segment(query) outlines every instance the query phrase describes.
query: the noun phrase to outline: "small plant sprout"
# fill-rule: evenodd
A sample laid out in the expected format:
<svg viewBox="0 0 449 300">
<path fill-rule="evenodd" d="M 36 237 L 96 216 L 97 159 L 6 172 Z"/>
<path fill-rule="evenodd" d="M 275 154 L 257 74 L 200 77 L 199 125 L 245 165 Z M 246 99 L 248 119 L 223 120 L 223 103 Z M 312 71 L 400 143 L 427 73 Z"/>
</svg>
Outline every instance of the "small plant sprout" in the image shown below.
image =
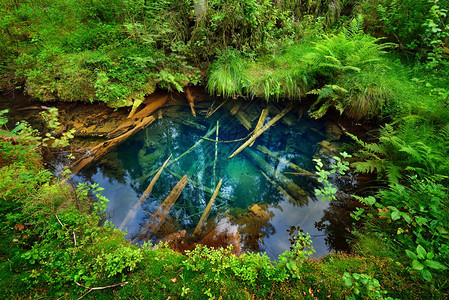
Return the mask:
<svg viewBox="0 0 449 300">
<path fill-rule="evenodd" d="M 331 170 L 328 171 L 324 169 L 324 165 L 321 159 L 312 159 L 316 162 L 316 166 L 317 172 L 315 172 L 318 176 L 318 181 L 324 184 L 323 188 L 319 189 L 315 189 L 315 196 L 322 196 L 322 201 L 331 200 L 336 200 L 336 196 L 337 190 L 332 184 L 329 180 L 330 175 L 336 174 L 337 172 L 341 175 L 344 175 L 347 170 L 349 170 L 349 163 L 343 159 L 351 157 L 351 155 L 345 152 L 340 153 L 342 158 L 337 156 L 333 156 L 334 161 L 331 165 Z"/>
</svg>

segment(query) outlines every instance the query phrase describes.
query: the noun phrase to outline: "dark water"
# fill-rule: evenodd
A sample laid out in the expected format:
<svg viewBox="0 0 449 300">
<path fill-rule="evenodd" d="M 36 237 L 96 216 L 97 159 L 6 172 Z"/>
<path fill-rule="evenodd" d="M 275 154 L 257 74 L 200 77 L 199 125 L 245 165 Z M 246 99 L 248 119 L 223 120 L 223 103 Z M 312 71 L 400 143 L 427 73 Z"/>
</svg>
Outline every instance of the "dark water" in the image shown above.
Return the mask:
<svg viewBox="0 0 449 300">
<path fill-rule="evenodd" d="M 319 143 L 326 139 L 324 121 L 310 119 L 299 109 L 295 108 L 284 118 L 260 136 L 250 150 L 245 150 L 230 160 L 228 156 L 244 142 L 218 143 L 201 139 L 208 131 L 213 132 L 208 138 L 215 140 L 217 121 L 219 125 L 218 140 L 229 141 L 245 137 L 250 133 L 224 106 L 207 119 L 201 112 L 195 119 L 188 108 L 178 106 L 164 109 L 162 118 L 115 149 L 94 166 L 80 174 L 80 179 L 93 181 L 105 188 L 104 195 L 111 200 L 107 212 L 111 220 L 117 227 L 121 225 L 128 232 L 127 238 L 141 241 L 146 239 L 156 242 L 170 234 L 185 229 L 188 237 L 197 224 L 214 188 L 219 180 L 223 180 L 219 195 L 201 235 L 190 241 L 199 242 L 204 238 L 223 239 L 217 232 L 226 230 L 227 234 L 236 235 L 243 251 L 265 251 L 270 257 L 275 258 L 290 247 L 289 230 L 294 225 L 311 235 L 317 256 L 322 256 L 334 250 L 342 250 L 345 244 L 344 231 L 331 217 L 333 208 L 329 203 L 314 196 L 314 189 L 321 187 L 314 177 L 288 174 L 295 171 L 283 162 L 260 151 L 264 147 L 279 157 L 311 172 L 315 170 L 312 159 L 321 155 Z M 168 217 L 157 233 L 144 236 L 138 234 L 151 220 L 151 216 L 183 175 L 188 175 L 189 182 L 172 208 Z M 126 224 L 122 224 L 125 217 L 147 187 L 153 176 L 170 154 L 173 161 L 199 142 L 198 146 L 164 170 L 149 197 L 132 220 Z M 277 186 L 268 180 L 261 171 L 274 178 L 266 168 L 271 168 L 282 174 L 297 187 L 304 190 L 308 195 L 298 199 L 293 192 L 281 183 Z M 240 110 L 247 119 L 252 120 L 252 129 L 266 103 L 254 103 Z M 355 184 L 352 178 L 347 177 L 336 180 L 337 188 Z M 283 108 L 272 106 L 266 122 L 277 114 Z M 254 154 L 267 164 L 265 168 L 255 161 Z M 282 186 L 289 196 L 279 190 Z"/>
</svg>

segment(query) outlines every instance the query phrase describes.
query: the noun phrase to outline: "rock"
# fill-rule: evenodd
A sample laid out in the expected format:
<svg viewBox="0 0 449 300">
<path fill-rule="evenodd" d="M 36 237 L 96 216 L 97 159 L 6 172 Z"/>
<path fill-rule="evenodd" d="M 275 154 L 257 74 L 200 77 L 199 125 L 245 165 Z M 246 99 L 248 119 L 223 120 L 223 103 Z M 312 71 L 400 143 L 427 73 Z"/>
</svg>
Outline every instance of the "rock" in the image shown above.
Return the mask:
<svg viewBox="0 0 449 300">
<path fill-rule="evenodd" d="M 338 149 L 339 145 L 337 143 L 333 143 L 326 140 L 324 140 L 318 143 L 318 149 L 315 155 L 315 156 L 322 157 L 329 157 L 329 158 L 333 156 L 339 155 L 339 151 Z"/>
<path fill-rule="evenodd" d="M 330 141 L 338 141 L 341 137 L 343 133 L 339 127 L 335 123 L 331 122 L 327 122 L 325 123 L 326 133 L 327 139 Z"/>
<path fill-rule="evenodd" d="M 263 220 L 269 220 L 270 218 L 266 211 L 262 210 L 260 206 L 257 204 L 255 204 L 250 207 L 249 208 L 250 211 L 255 214 L 257 218 L 259 218 Z"/>
</svg>

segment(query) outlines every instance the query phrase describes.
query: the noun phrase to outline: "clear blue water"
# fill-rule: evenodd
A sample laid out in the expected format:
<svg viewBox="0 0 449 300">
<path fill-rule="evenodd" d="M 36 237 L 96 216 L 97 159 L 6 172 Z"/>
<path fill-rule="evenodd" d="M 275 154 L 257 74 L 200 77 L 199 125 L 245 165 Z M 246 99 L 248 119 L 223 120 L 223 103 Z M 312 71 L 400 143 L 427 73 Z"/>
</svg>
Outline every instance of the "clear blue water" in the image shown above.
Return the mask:
<svg viewBox="0 0 449 300">
<path fill-rule="evenodd" d="M 198 186 L 206 187 L 213 190 L 219 180 L 223 180 L 219 196 L 208 219 L 207 225 L 197 239 L 189 238 L 193 242 L 198 242 L 215 228 L 232 227 L 239 235 L 239 240 L 243 251 L 265 251 L 270 257 L 275 258 L 290 247 L 288 230 L 292 226 L 298 226 L 311 235 L 317 257 L 337 249 L 327 240 L 328 231 L 320 231 L 316 222 L 329 223 L 323 216 L 325 211 L 331 209 L 328 202 L 324 202 L 314 196 L 314 189 L 320 185 L 312 177 L 287 174 L 294 171 L 284 163 L 258 150 L 257 146 L 264 146 L 276 155 L 314 173 L 313 157 L 317 155 L 318 143 L 326 139 L 324 121 L 310 119 L 306 115 L 302 116 L 295 107 L 283 120 L 278 122 L 257 139 L 251 150 L 270 166 L 308 194 L 301 201 L 292 201 L 261 173 L 261 168 L 245 150 L 230 160 L 229 155 L 244 142 L 218 143 L 204 140 L 192 151 L 164 170 L 150 195 L 136 215 L 124 228 L 128 232 L 127 238 L 136 240 L 136 236 L 149 221 L 151 215 L 164 200 L 181 176 L 185 175 Z M 144 191 L 153 177 L 147 175 L 156 172 L 171 153 L 173 161 L 190 148 L 219 123 L 219 141 L 228 141 L 246 137 L 250 132 L 224 106 L 207 119 L 199 109 L 196 119 L 191 115 L 188 107 L 178 107 L 163 108 L 163 117 L 116 148 L 96 165 L 79 174 L 85 180 L 90 180 L 105 188 L 104 195 L 111 200 L 107 212 L 110 219 L 116 226 L 120 226 L 125 217 Z M 186 229 L 188 238 L 197 224 L 202 213 L 211 196 L 210 192 L 188 183 L 170 211 L 169 216 L 157 234 L 137 238 L 140 242 L 145 239 L 157 242 L 171 233 Z M 252 120 L 252 129 L 266 103 L 255 103 L 243 111 L 247 119 Z M 272 108 L 267 121 L 280 111 Z M 216 145 L 218 154 L 216 164 L 215 159 Z M 210 139 L 216 139 L 215 130 Z M 256 211 L 263 211 L 258 217 Z"/>
</svg>

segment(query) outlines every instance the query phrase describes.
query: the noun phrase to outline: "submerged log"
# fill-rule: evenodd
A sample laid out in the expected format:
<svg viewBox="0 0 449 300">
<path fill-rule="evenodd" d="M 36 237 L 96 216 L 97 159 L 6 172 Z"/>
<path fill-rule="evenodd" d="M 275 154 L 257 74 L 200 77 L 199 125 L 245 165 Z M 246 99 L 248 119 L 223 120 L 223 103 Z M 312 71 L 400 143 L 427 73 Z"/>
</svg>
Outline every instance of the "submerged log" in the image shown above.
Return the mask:
<svg viewBox="0 0 449 300">
<path fill-rule="evenodd" d="M 156 119 L 151 114 L 164 105 L 168 99 L 168 95 L 160 96 L 161 95 L 150 97 L 143 102 L 147 105 L 131 118 L 126 120 L 106 136 L 111 139 L 97 145 L 89 150 L 88 153 L 76 161 L 69 167 L 74 175 L 75 174 L 85 167 L 105 154 L 113 148 L 134 134 L 152 124 Z"/>
<path fill-rule="evenodd" d="M 151 193 L 154 186 L 156 182 L 159 178 L 163 170 L 172 156 L 171 154 L 169 157 L 163 164 L 146 189 L 141 196 L 136 204 L 134 205 L 120 225 L 119 228 L 121 230 L 133 219 L 144 202 L 148 197 Z"/>
<path fill-rule="evenodd" d="M 161 96 L 157 95 L 155 96 L 151 96 L 143 102 L 146 106 L 137 112 L 130 118 L 126 120 L 121 124 L 114 130 L 108 134 L 108 138 L 111 138 L 119 136 L 127 132 L 140 124 L 144 118 L 146 118 L 164 105 L 168 99 L 168 95 Z"/>
<path fill-rule="evenodd" d="M 212 196 L 205 209 L 193 233 L 193 235 L 197 235 L 200 231 L 202 227 L 205 220 L 206 220 L 210 213 L 212 206 L 213 205 L 218 194 L 218 193 L 223 181 L 221 178 L 215 189 Z"/>
<path fill-rule="evenodd" d="M 216 179 L 216 166 L 218 158 L 218 147 L 219 129 L 219 122 L 217 119 L 216 131 L 216 135 L 215 152 L 213 168 L 213 182 L 215 185 Z"/>
<path fill-rule="evenodd" d="M 151 216 L 149 222 L 141 232 L 138 236 L 145 236 L 149 234 L 154 235 L 157 233 L 164 223 L 168 214 L 175 203 L 179 197 L 186 185 L 188 180 L 187 175 L 184 175 L 181 180 L 177 183 L 173 189 L 163 202 L 156 210 Z"/>
<path fill-rule="evenodd" d="M 242 105 L 245 101 L 241 99 L 237 100 L 236 100 L 233 105 L 231 109 L 230 108 L 230 113 L 231 115 L 235 115 L 239 110 Z"/>
<path fill-rule="evenodd" d="M 172 164 L 176 162 L 186 155 L 190 153 L 204 141 L 203 139 L 199 139 L 195 144 L 182 154 L 175 159 L 170 162 L 167 166 L 167 167 L 172 165 Z M 209 137 L 215 132 L 216 128 L 216 126 L 215 126 L 210 130 L 208 131 L 204 137 L 208 138 Z M 150 177 L 154 175 L 156 172 L 157 171 L 152 171 L 147 175 L 141 178 L 141 180 L 145 180 Z"/>
<path fill-rule="evenodd" d="M 194 106 L 194 98 L 189 87 L 186 87 L 185 92 L 186 97 L 188 101 L 191 111 L 192 114 L 195 118 L 196 116 L 196 114 Z"/>
<path fill-rule="evenodd" d="M 289 192 L 286 191 L 278 184 L 265 173 L 266 172 L 260 171 L 261 173 L 267 180 L 269 182 L 285 196 L 287 197 L 290 202 L 294 203 L 296 202 L 294 198 L 287 193 Z"/>
<path fill-rule="evenodd" d="M 190 120 L 186 118 L 186 115 L 179 115 L 173 114 L 169 116 L 170 120 L 196 129 L 199 130 L 203 131 L 207 130 L 206 126 L 200 124 L 194 121 Z"/>
<path fill-rule="evenodd" d="M 249 145 L 258 137 L 262 134 L 269 128 L 273 125 L 278 121 L 291 110 L 291 107 L 286 107 L 278 114 L 266 124 L 261 128 L 257 131 L 255 131 L 253 135 L 251 137 L 229 156 L 229 158 L 231 158 L 235 156 L 243 150 Z"/>
<path fill-rule="evenodd" d="M 206 114 L 206 118 L 209 118 L 211 116 L 220 108 L 226 103 L 228 99 L 226 99 L 214 109 L 213 108 L 215 101 L 214 101 Z"/>
<path fill-rule="evenodd" d="M 296 171 L 295 175 L 302 174 L 300 175 L 311 176 L 316 176 L 316 174 L 315 174 L 303 169 L 295 164 L 282 158 L 277 155 L 273 153 L 267 148 L 264 146 L 259 145 L 255 148 L 261 152 L 270 156 L 277 159 L 280 162 L 288 166 L 292 169 Z"/>
<path fill-rule="evenodd" d="M 253 162 L 259 166 L 259 168 L 281 185 L 282 185 L 295 201 L 295 203 L 303 204 L 307 203 L 308 199 L 307 193 L 297 185 L 290 179 L 286 177 L 286 176 L 279 172 L 251 149 L 245 149 L 245 153 Z"/>
<path fill-rule="evenodd" d="M 214 191 L 213 189 L 205 186 L 198 182 L 191 179 L 188 179 L 188 184 L 195 188 L 203 191 L 211 195 L 213 195 Z M 218 195 L 218 199 L 219 198 L 232 202 L 236 200 L 236 197 L 224 195 L 220 193 Z M 179 179 L 181 178 L 181 175 L 178 174 L 170 170 L 167 171 L 175 177 Z"/>
<path fill-rule="evenodd" d="M 251 122 L 246 118 L 245 114 L 240 111 L 236 113 L 235 116 L 239 121 L 246 129 L 250 131 L 252 127 Z"/>
<path fill-rule="evenodd" d="M 117 137 L 106 141 L 90 149 L 87 154 L 76 161 L 69 167 L 72 173 L 72 174 L 76 174 L 82 169 L 108 152 L 113 148 L 137 132 L 147 127 L 156 120 L 153 116 L 149 116 L 142 119 L 139 124 L 132 129 Z"/>
<path fill-rule="evenodd" d="M 269 112 L 269 108 L 268 107 L 264 109 L 263 109 L 261 113 L 255 128 L 254 130 L 255 132 L 259 130 L 263 125 L 267 117 Z M 255 140 L 248 146 L 251 147 L 254 145 Z"/>
</svg>

